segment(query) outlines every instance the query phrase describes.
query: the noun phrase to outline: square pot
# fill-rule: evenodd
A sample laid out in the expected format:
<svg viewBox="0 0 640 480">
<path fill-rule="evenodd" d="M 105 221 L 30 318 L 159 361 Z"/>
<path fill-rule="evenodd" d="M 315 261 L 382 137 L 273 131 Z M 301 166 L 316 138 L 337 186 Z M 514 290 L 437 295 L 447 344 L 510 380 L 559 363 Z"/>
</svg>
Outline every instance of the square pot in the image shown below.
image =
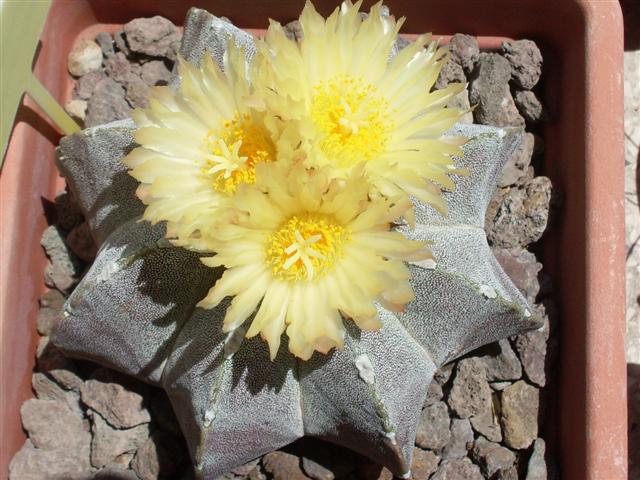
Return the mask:
<svg viewBox="0 0 640 480">
<path fill-rule="evenodd" d="M 389 0 L 387 4 L 395 15 L 408 17 L 402 31 L 409 34 L 431 31 L 443 37 L 458 32 L 478 35 L 481 48 L 497 48 L 502 38 L 531 38 L 540 45 L 544 58 L 544 96 L 550 120 L 545 126 L 545 173 L 563 193 L 563 203 L 552 229 L 542 238 L 544 268 L 553 277 L 555 297 L 560 306 L 561 344 L 557 382 L 548 387 L 551 391 L 545 434 L 550 452 L 559 460 L 562 479 L 626 479 L 627 452 L 625 330 L 624 299 L 623 133 L 622 66 L 623 24 L 617 0 L 569 0 L 558 2 L 487 0 L 478 3 L 461 0 Z M 11 457 L 24 442 L 19 413 L 21 403 L 31 396 L 30 380 L 35 357 L 37 300 L 44 289 L 42 274 L 46 260 L 39 243 L 46 224 L 47 203 L 64 184 L 54 167 L 54 150 L 60 137 L 28 98 L 18 113 L 0 180 L 0 280 L 1 290 L 0 351 L 1 478 L 6 478 Z M 35 64 L 35 74 L 59 101 L 66 99 L 73 84 L 66 71 L 67 54 L 79 36 L 92 38 L 98 31 L 111 30 L 135 17 L 161 14 L 180 26 L 190 5 L 229 17 L 240 28 L 255 29 L 266 26 L 268 16 L 285 22 L 296 18 L 304 2 L 289 0 L 277 2 L 238 0 L 234 2 L 194 1 L 193 5 L 182 2 L 87 0 L 55 0 L 50 11 Z M 335 5 L 334 1 L 315 1 L 320 12 L 327 15 Z"/>
</svg>

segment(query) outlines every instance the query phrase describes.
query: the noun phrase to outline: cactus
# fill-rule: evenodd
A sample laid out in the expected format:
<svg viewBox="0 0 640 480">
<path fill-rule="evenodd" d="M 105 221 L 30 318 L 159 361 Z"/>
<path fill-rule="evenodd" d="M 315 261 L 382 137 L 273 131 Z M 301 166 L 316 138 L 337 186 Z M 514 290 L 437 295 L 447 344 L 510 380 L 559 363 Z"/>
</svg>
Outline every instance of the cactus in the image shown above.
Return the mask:
<svg viewBox="0 0 640 480">
<path fill-rule="evenodd" d="M 144 208 L 135 195 L 136 184 L 120 161 L 135 146 L 132 135 L 135 126 L 130 119 L 84 130 L 62 140 L 58 152 L 58 165 L 79 202 L 100 248 L 96 261 L 67 301 L 63 317 L 52 341 L 70 355 L 95 361 L 166 389 L 185 435 L 199 478 L 211 478 L 308 434 L 352 449 L 386 465 L 395 475 L 408 476 L 417 424 L 429 383 L 438 367 L 482 345 L 535 328 L 542 324 L 491 254 L 483 227 L 485 211 L 503 166 L 521 140 L 523 129 L 457 125 L 449 134 L 470 138 L 457 164 L 470 172 L 458 180 L 456 191 L 443 193 L 450 208 L 446 219 L 429 206 L 415 200 L 416 228 L 397 227 L 412 239 L 431 239 L 434 258 L 410 265 L 416 298 L 402 314 L 379 307 L 382 330 L 364 333 L 348 322 L 344 350 L 324 355 L 315 353 L 309 361 L 301 361 L 282 347 L 271 363 L 267 346 L 260 338 L 244 339 L 242 327 L 225 336 L 221 326 L 228 302 L 208 311 L 195 306 L 221 273 L 202 266 L 197 254 L 164 241 L 165 227 L 138 221 Z M 180 54 L 196 65 L 208 50 L 220 63 L 228 37 L 245 46 L 247 55 L 253 54 L 252 37 L 202 10 L 190 10 Z"/>
</svg>

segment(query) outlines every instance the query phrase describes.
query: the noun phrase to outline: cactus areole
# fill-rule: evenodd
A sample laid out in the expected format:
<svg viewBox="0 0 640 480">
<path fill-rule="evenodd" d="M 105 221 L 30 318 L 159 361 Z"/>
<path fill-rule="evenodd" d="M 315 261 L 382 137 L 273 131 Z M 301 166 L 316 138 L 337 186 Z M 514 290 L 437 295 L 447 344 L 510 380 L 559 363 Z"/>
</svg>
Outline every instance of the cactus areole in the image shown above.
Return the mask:
<svg viewBox="0 0 640 480">
<path fill-rule="evenodd" d="M 304 40 L 290 41 L 275 21 L 261 41 L 202 10 L 192 8 L 186 20 L 178 75 L 170 86 L 155 89 L 148 109 L 135 111 L 132 120 L 116 121 L 63 138 L 58 149 L 57 163 L 84 212 L 100 250 L 96 260 L 68 301 L 52 340 L 69 355 L 89 359 L 166 389 L 186 438 L 198 477 L 210 479 L 308 434 L 345 446 L 382 463 L 398 476 L 408 476 L 418 420 L 433 373 L 440 366 L 479 346 L 541 326 L 539 321 L 492 255 L 484 229 L 484 214 L 504 164 L 522 139 L 522 129 L 456 124 L 463 111 L 443 107 L 464 85 L 429 92 L 447 55 L 425 36 L 400 50 L 395 42 L 400 25 L 377 4 L 365 21 L 358 14 L 359 5 L 346 2 L 325 20 L 308 3 L 300 18 Z"/>
</svg>

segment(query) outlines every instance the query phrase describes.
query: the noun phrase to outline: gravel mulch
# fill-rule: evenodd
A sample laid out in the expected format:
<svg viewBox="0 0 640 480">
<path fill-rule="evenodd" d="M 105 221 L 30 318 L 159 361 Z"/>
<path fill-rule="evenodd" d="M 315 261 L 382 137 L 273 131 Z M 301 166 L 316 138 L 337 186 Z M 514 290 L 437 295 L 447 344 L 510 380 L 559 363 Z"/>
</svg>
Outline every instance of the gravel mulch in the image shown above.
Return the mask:
<svg viewBox="0 0 640 480">
<path fill-rule="evenodd" d="M 540 175 L 545 146 L 541 133 L 546 114 L 538 92 L 543 58 L 534 41 L 518 40 L 495 52 L 480 52 L 475 37 L 458 34 L 451 41 L 452 60 L 443 70 L 435 87 L 441 88 L 454 81 L 469 81 L 469 88 L 452 101 L 458 106 L 478 105 L 463 121 L 499 126 L 517 125 L 526 127 L 526 139 L 505 168 L 486 215 L 486 230 L 497 260 L 546 322 L 541 329 L 488 345 L 441 369 L 430 385 L 419 426 L 414 453 L 413 478 L 421 480 L 467 479 L 540 480 L 556 477 L 553 460 L 545 448 L 544 423 L 552 401 L 544 387 L 554 380 L 548 375 L 557 349 L 557 315 L 549 276 L 545 275 L 536 245 L 550 222 L 549 216 L 559 197 L 547 177 Z M 10 478 L 14 480 L 33 479 L 189 479 L 194 477 L 186 446 L 166 395 L 162 391 L 95 364 L 65 358 L 47 339 L 61 315 L 65 297 L 72 291 L 97 253 L 87 226 L 70 193 L 65 191 L 55 197 L 56 220 L 43 234 L 42 245 L 50 260 L 43 277 L 50 290 L 41 297 L 37 328 L 41 336 L 32 383 L 35 396 L 21 407 L 22 422 L 29 438 L 11 463 Z M 128 117 L 131 108 L 146 106 L 149 88 L 169 82 L 181 36 L 176 26 L 162 17 L 134 19 L 113 35 L 101 32 L 94 41 L 81 43 L 69 55 L 69 71 L 78 77 L 66 110 L 87 127 Z M 227 479 L 391 479 L 391 472 L 352 452 L 307 437 L 279 451 L 268 454 L 221 477 Z M 286 27 L 292 38 L 300 35 L 299 25 L 295 21 Z"/>
</svg>

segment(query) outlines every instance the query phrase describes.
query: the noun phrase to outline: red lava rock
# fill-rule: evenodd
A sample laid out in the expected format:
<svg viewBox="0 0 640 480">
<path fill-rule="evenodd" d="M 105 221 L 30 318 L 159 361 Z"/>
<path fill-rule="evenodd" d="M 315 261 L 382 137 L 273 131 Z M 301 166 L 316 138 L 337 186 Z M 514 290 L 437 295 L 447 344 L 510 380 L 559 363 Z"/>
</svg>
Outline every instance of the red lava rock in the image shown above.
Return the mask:
<svg viewBox="0 0 640 480">
<path fill-rule="evenodd" d="M 447 405 L 443 402 L 439 401 L 425 408 L 422 412 L 417 429 L 415 442 L 419 446 L 427 449 L 438 450 L 446 446 L 449 442 L 451 433 L 450 430 L 450 419 Z"/>
<path fill-rule="evenodd" d="M 142 80 L 149 86 L 163 85 L 167 85 L 172 76 L 171 72 L 163 61 L 159 60 L 152 60 L 142 65 L 141 76 Z"/>
<path fill-rule="evenodd" d="M 468 458 L 463 458 L 461 459 L 445 460 L 441 463 L 436 472 L 429 480 L 485 480 L 478 466 L 473 464 Z"/>
<path fill-rule="evenodd" d="M 419 480 L 428 479 L 437 469 L 440 459 L 437 455 L 430 451 L 426 451 L 418 448 L 413 448 L 413 457 L 411 469 L 412 479 Z"/>
<path fill-rule="evenodd" d="M 53 329 L 61 319 L 63 307 L 66 298 L 57 290 L 49 290 L 42 295 L 39 300 L 40 309 L 39 310 L 36 324 L 38 332 L 42 335 L 46 336 L 50 335 Z"/>
<path fill-rule="evenodd" d="M 485 366 L 481 360 L 477 358 L 466 358 L 458 362 L 456 370 L 456 376 L 453 381 L 453 385 L 448 398 L 448 404 L 457 415 L 461 418 L 468 418 L 485 411 L 490 408 L 491 402 L 491 390 L 486 378 L 486 371 Z"/>
<path fill-rule="evenodd" d="M 511 43 L 504 42 L 502 45 L 502 52 L 510 64 L 512 76 L 514 83 L 521 88 L 529 90 L 536 85 L 541 75 L 542 60 L 542 56 L 540 51 L 536 44 L 530 40 L 524 39 L 515 41 Z"/>
<path fill-rule="evenodd" d="M 543 120 L 543 116 L 544 114 L 542 105 L 533 91 L 524 90 L 522 91 L 517 91 L 514 96 L 514 100 L 517 107 L 520 112 L 527 121 L 533 124 Z"/>
<path fill-rule="evenodd" d="M 81 396 L 83 403 L 97 412 L 115 428 L 130 428 L 141 424 L 150 422 L 151 418 L 145 405 L 145 401 L 141 393 L 129 389 L 124 385 L 117 382 L 118 376 L 114 376 L 100 380 L 93 378 L 85 382 L 81 389 Z"/>
<path fill-rule="evenodd" d="M 524 449 L 528 448 L 537 436 L 538 430 L 538 422 L 539 394 L 538 389 L 521 380 L 502 391 L 501 399 L 502 409 L 501 421 L 506 445 L 514 449 Z"/>
<path fill-rule="evenodd" d="M 121 85 L 109 77 L 105 77 L 97 83 L 91 97 L 88 102 L 88 108 L 85 123 L 86 127 L 90 127 L 129 117 L 130 107 L 125 98 L 125 91 Z"/>
<path fill-rule="evenodd" d="M 135 19 L 124 25 L 124 29 L 128 46 L 132 51 L 154 57 L 165 57 L 175 60 L 178 49 L 181 36 L 176 26 L 169 20 L 160 16 L 155 16 L 150 18 L 141 18 Z"/>
<path fill-rule="evenodd" d="M 479 46 L 476 38 L 473 36 L 457 33 L 451 39 L 448 45 L 449 50 L 452 60 L 460 65 L 466 73 L 470 73 L 473 69 L 480 56 Z"/>
<path fill-rule="evenodd" d="M 495 53 L 482 53 L 474 71 L 469 91 L 469 97 L 471 104 L 478 104 L 473 113 L 477 123 L 501 127 L 508 126 L 521 126 L 525 124 L 524 118 L 520 115 L 514 102 L 509 86 L 509 81 L 511 77 L 511 66 L 505 58 Z"/>
<path fill-rule="evenodd" d="M 273 476 L 274 480 L 306 480 L 310 478 L 305 475 L 300 466 L 300 460 L 297 456 L 281 451 L 276 451 L 268 454 L 263 457 L 263 463 L 265 470 Z"/>
<path fill-rule="evenodd" d="M 480 436 L 475 442 L 473 450 L 473 455 L 476 461 L 480 464 L 485 475 L 490 479 L 498 470 L 505 470 L 513 466 L 516 459 L 515 454 L 507 448 L 503 447 L 497 443 L 491 442 Z"/>
<path fill-rule="evenodd" d="M 89 411 L 91 422 L 91 430 L 92 434 L 91 445 L 91 462 L 94 467 L 100 468 L 112 462 L 117 458 L 124 453 L 134 452 L 144 444 L 149 436 L 149 424 L 144 424 L 128 429 L 116 429 L 110 426 L 99 414 Z"/>
<path fill-rule="evenodd" d="M 446 459 L 462 458 L 467 456 L 467 452 L 473 444 L 474 436 L 470 421 L 467 419 L 453 419 L 451 425 L 451 432 L 450 441 L 443 450 L 442 457 Z"/>
</svg>

